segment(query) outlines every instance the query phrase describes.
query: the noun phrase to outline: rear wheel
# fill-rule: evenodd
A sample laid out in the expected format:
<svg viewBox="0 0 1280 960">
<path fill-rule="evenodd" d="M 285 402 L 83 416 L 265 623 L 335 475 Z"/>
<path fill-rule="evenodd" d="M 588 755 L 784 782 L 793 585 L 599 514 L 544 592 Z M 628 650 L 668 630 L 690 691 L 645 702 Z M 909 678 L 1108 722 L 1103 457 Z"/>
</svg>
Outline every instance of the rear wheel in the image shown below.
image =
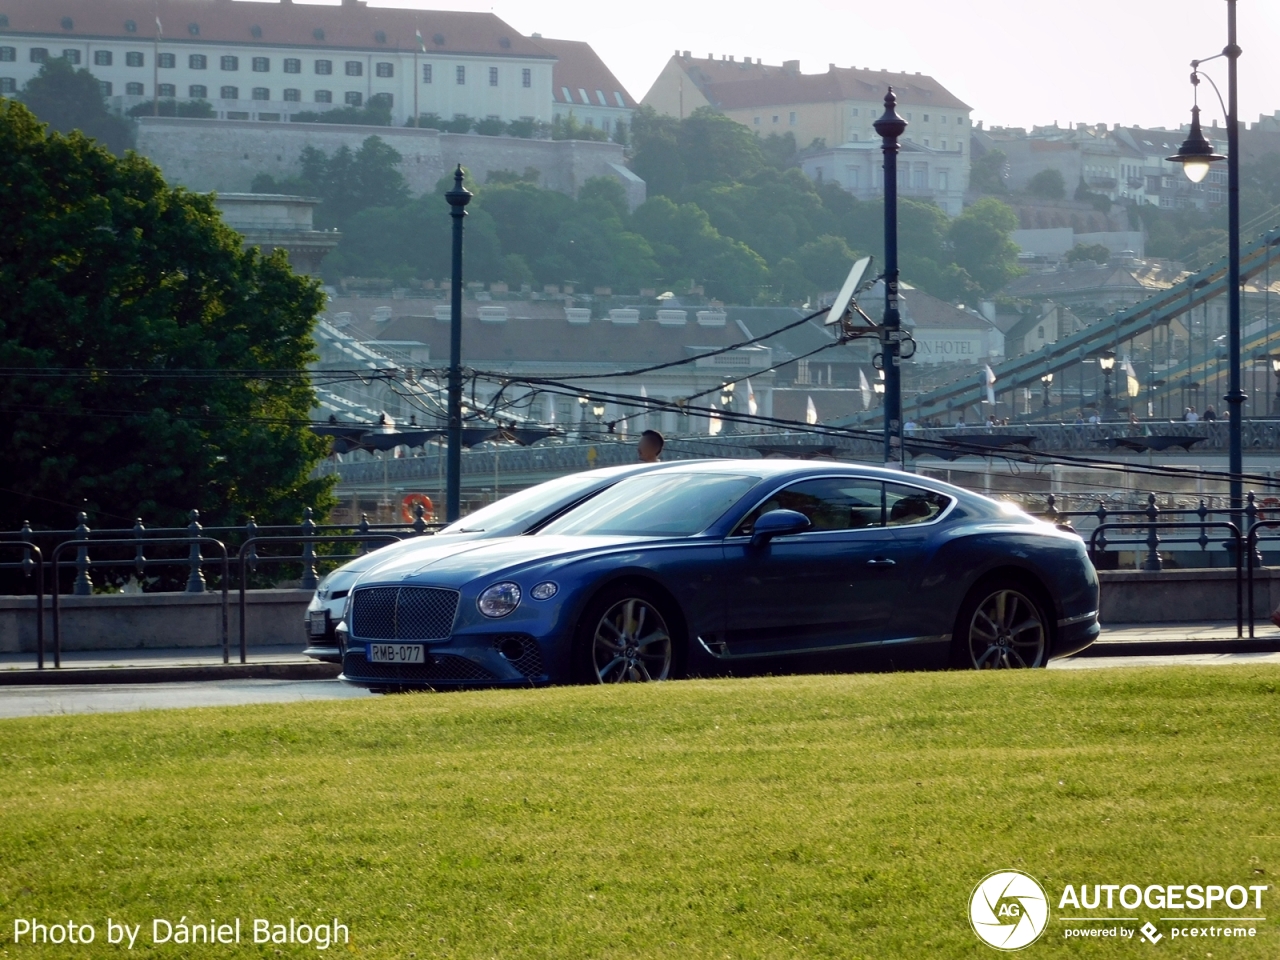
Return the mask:
<svg viewBox="0 0 1280 960">
<path fill-rule="evenodd" d="M 998 579 L 981 584 L 972 591 L 961 609 L 953 642 L 953 665 L 965 669 L 1013 669 L 1042 667 L 1047 664 L 1049 649 L 1049 620 L 1043 605 L 1026 585 L 1011 579 Z"/>
<path fill-rule="evenodd" d="M 673 627 L 674 619 L 664 601 L 642 586 L 607 590 L 589 606 L 580 622 L 574 653 L 576 679 L 585 683 L 654 682 L 676 677 L 679 650 Z"/>
</svg>

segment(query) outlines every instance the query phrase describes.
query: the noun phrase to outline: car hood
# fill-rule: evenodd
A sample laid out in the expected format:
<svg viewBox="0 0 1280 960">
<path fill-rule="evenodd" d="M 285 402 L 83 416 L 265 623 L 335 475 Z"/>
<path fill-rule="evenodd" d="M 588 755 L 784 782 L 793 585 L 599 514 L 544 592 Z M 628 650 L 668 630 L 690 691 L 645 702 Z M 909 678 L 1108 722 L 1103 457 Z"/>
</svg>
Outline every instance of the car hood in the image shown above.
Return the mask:
<svg viewBox="0 0 1280 960">
<path fill-rule="evenodd" d="M 443 586 L 459 586 L 474 579 L 507 571 L 538 562 L 560 563 L 603 552 L 614 552 L 657 542 L 650 538 L 591 536 L 537 536 L 473 541 L 454 551 L 411 554 L 393 558 L 366 573 L 355 586 L 411 580 Z"/>
<path fill-rule="evenodd" d="M 483 531 L 445 535 L 444 536 L 414 537 L 398 541 L 354 559 L 333 571 L 324 578 L 323 585 L 329 589 L 341 589 L 363 574 L 384 564 L 407 558 L 451 552 L 485 536 Z"/>
</svg>

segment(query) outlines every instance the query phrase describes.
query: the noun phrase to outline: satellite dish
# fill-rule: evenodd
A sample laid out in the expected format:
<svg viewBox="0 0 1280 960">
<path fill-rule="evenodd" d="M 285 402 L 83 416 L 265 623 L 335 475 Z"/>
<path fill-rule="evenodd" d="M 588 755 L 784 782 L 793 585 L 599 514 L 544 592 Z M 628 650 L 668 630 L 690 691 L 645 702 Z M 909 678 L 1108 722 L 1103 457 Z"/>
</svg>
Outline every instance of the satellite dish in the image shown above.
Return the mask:
<svg viewBox="0 0 1280 960">
<path fill-rule="evenodd" d="M 825 325 L 833 325 L 840 322 L 865 274 L 871 262 L 871 257 L 867 256 L 855 261 L 846 279 L 826 317 Z"/>
</svg>

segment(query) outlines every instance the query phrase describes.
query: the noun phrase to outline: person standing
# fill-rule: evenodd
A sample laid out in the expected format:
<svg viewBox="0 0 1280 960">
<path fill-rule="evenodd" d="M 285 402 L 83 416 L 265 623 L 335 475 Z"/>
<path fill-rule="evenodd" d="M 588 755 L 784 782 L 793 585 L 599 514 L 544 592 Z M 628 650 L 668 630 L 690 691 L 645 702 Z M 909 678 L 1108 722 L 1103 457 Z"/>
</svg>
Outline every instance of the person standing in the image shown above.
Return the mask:
<svg viewBox="0 0 1280 960">
<path fill-rule="evenodd" d="M 638 461 L 646 463 L 655 463 L 660 461 L 661 454 L 665 444 L 665 440 L 662 434 L 656 430 L 646 429 L 641 435 L 637 445 Z"/>
</svg>

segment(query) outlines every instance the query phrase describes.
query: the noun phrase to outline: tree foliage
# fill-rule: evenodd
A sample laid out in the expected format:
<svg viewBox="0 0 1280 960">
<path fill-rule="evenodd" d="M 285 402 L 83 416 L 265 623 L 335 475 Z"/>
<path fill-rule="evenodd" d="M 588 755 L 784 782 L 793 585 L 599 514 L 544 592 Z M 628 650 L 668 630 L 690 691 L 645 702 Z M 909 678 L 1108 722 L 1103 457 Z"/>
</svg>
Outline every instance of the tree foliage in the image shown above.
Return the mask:
<svg viewBox="0 0 1280 960">
<path fill-rule="evenodd" d="M 198 118 L 207 119 L 216 117 L 216 111 L 208 100 L 198 99 L 179 101 L 169 98 L 162 99 L 157 103 L 151 101 L 138 104 L 128 110 L 127 115 L 134 118 L 158 115 L 163 117 Z"/>
<path fill-rule="evenodd" d="M 1029 181 L 1027 187 L 1027 193 L 1034 197 L 1051 200 L 1060 200 L 1066 197 L 1066 187 L 1065 180 L 1060 170 L 1053 168 L 1047 168 L 1036 173 Z"/>
<path fill-rule="evenodd" d="M 62 57 L 46 59 L 37 75 L 26 83 L 19 99 L 42 121 L 58 132 L 67 133 L 77 130 L 98 141 L 114 154 L 121 155 L 133 145 L 133 126 L 126 120 L 109 112 L 97 79 L 87 69 L 77 69 Z"/>
<path fill-rule="evenodd" d="M 263 173 L 253 180 L 252 191 L 258 193 L 283 193 L 315 197 L 322 201 L 316 212 L 316 226 L 343 228 L 351 217 L 368 208 L 403 204 L 409 200 L 408 186 L 397 168 L 402 156 L 378 136 L 369 136 L 355 152 L 344 145 L 331 155 L 311 146 L 304 147 L 299 162 L 299 176 L 278 180 Z"/>
<path fill-rule="evenodd" d="M 1065 259 L 1068 263 L 1083 262 L 1093 262 L 1101 265 L 1106 263 L 1110 260 L 1111 252 L 1104 244 L 1095 244 L 1089 245 L 1077 244 L 1067 252 Z"/>
<path fill-rule="evenodd" d="M 296 521 L 303 506 L 328 507 L 328 481 L 308 479 L 327 444 L 299 422 L 307 419 L 315 396 L 306 381 L 251 375 L 256 371 L 301 370 L 311 357 L 310 330 L 324 299 L 313 281 L 293 274 L 283 253 L 264 257 L 223 224 L 211 198 L 166 186 L 157 168 L 133 153 L 120 160 L 79 133 L 46 135 L 32 114 L 15 101 L 0 100 L 0 367 L 13 371 L 0 381 L 0 436 L 7 454 L 0 526 L 14 530 L 25 520 L 64 528 L 80 505 L 98 525 L 143 515 L 150 523 L 183 524 L 188 509 L 199 508 L 206 523 Z M 51 376 L 51 370 L 74 371 L 72 376 Z M 230 368 L 250 375 L 227 376 Z"/>
</svg>

